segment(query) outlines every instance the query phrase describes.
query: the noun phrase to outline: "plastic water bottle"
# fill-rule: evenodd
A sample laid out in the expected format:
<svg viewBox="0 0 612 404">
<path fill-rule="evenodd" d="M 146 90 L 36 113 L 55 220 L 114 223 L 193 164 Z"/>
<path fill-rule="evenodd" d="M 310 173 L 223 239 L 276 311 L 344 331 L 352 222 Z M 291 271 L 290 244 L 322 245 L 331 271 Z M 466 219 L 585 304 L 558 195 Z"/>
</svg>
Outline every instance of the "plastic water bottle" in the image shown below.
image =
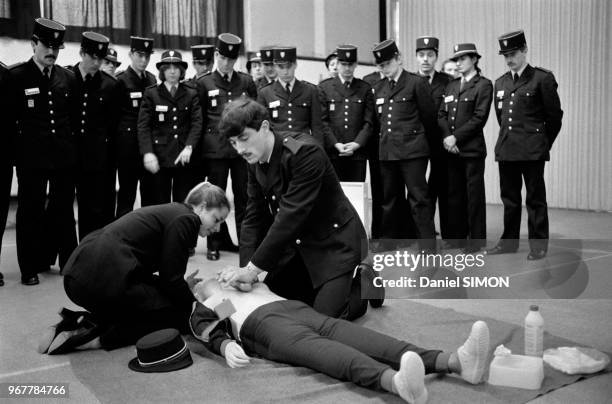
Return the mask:
<svg viewBox="0 0 612 404">
<path fill-rule="evenodd" d="M 525 355 L 532 356 L 542 357 L 543 353 L 543 341 L 544 321 L 537 305 L 531 305 L 530 310 L 524 321 L 524 333 Z"/>
</svg>

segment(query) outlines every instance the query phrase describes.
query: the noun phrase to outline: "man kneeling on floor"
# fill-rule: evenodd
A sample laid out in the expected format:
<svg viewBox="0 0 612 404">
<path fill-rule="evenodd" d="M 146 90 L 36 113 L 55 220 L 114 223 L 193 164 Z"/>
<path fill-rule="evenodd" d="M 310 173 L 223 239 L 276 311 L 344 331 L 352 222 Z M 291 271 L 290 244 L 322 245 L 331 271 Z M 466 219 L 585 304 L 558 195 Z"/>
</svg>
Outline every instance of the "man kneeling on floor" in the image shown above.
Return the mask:
<svg viewBox="0 0 612 404">
<path fill-rule="evenodd" d="M 294 300 L 286 300 L 270 291 L 264 283 L 245 284 L 232 284 L 243 291 L 220 284 L 216 279 L 210 279 L 195 286 L 195 295 L 202 302 L 194 302 L 190 323 L 193 334 L 211 351 L 224 357 L 231 368 L 248 366 L 250 359 L 248 355 L 258 355 L 267 359 L 288 364 L 307 367 L 341 380 L 347 380 L 364 387 L 391 392 L 412 403 L 423 403 L 428 399 L 423 377 L 427 373 L 456 373 L 469 383 L 476 384 L 481 382 L 486 365 L 489 347 L 489 331 L 485 322 L 479 320 L 473 324 L 471 332 L 465 343 L 454 352 L 424 349 L 353 323 L 321 314 L 302 302 Z"/>
</svg>

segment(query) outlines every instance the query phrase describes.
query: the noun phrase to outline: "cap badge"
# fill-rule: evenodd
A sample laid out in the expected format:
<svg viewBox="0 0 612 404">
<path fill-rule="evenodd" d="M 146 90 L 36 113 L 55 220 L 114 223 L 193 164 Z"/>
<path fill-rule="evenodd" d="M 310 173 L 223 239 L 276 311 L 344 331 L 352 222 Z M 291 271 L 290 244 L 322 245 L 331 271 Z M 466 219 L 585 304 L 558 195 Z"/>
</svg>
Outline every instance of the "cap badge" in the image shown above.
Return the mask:
<svg viewBox="0 0 612 404">
<path fill-rule="evenodd" d="M 269 51 L 267 51 L 265 52 L 267 57 L 270 57 L 271 52 Z"/>
<path fill-rule="evenodd" d="M 54 38 L 56 38 L 56 40 L 59 36 L 59 32 L 54 32 Z"/>
<path fill-rule="evenodd" d="M 201 49 L 201 54 L 203 55 L 207 54 L 206 53 L 205 49 Z"/>
<path fill-rule="evenodd" d="M 506 48 L 508 45 L 508 41 L 506 40 L 504 40 L 503 43 Z"/>
<path fill-rule="evenodd" d="M 231 52 L 233 49 L 233 45 L 228 45 L 228 48 Z"/>
<path fill-rule="evenodd" d="M 149 47 L 149 42 L 147 41 L 144 42 L 144 47 L 147 48 Z"/>
<path fill-rule="evenodd" d="M 377 51 L 379 52 L 376 52 L 376 54 L 380 59 L 381 55 L 381 52 Z"/>
<path fill-rule="evenodd" d="M 103 44 L 98 44 L 98 48 L 100 51 L 103 47 Z"/>
<path fill-rule="evenodd" d="M 458 51 L 459 47 L 458 45 L 455 45 L 454 49 L 456 53 Z"/>
<path fill-rule="evenodd" d="M 169 54 L 172 58 L 174 55 L 174 51 L 169 51 Z"/>
<path fill-rule="evenodd" d="M 281 58 L 284 58 L 285 57 L 285 53 L 286 52 L 282 51 L 280 53 Z"/>
<path fill-rule="evenodd" d="M 348 51 L 346 52 L 345 53 L 347 58 L 351 57 L 350 56 L 350 52 Z"/>
<path fill-rule="evenodd" d="M 424 40 L 424 44 L 427 45 L 429 42 L 429 38 L 425 38 Z"/>
</svg>

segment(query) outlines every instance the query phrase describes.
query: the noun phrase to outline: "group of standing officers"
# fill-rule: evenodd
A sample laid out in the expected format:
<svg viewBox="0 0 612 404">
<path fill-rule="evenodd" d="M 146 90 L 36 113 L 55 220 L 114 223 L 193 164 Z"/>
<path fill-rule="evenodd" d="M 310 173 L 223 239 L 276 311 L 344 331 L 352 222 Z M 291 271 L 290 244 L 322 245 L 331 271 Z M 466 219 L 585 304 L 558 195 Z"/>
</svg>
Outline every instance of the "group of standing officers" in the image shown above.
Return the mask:
<svg viewBox="0 0 612 404">
<path fill-rule="evenodd" d="M 368 161 L 373 199 L 372 238 L 419 239 L 419 247 L 430 252 L 436 249 L 435 207 L 437 201 L 440 219 L 439 230 L 447 248 L 463 248 L 467 254 L 480 250 L 486 242 L 486 213 L 484 191 L 484 162 L 486 150 L 483 132 L 493 102 L 501 132 L 494 153 L 499 163 L 501 194 L 504 205 L 504 234 L 490 254 L 517 251 L 520 226 L 522 180 L 526 185 L 531 260 L 546 255 L 548 232 L 546 198 L 543 174 L 549 151 L 561 127 L 562 112 L 553 73 L 526 63 L 527 44 L 522 30 L 499 37 L 500 50 L 510 69 L 493 84 L 479 73 L 478 61 L 481 57 L 474 44 L 456 44 L 452 60 L 456 62 L 459 78 L 435 71 L 439 44 L 437 37 L 419 37 L 416 42 L 417 74 L 406 71 L 394 40 L 383 41 L 372 50 L 378 71 L 359 79 L 353 76 L 357 63 L 357 48 L 351 45 L 339 45 L 335 53 L 337 74 L 316 85 L 296 79 L 297 57 L 295 47 L 267 47 L 260 50 L 256 62 L 263 66 L 263 77 L 256 80 L 234 69 L 242 44 L 241 38 L 229 33 L 220 34 L 215 45 L 198 45 L 191 48 L 196 76 L 185 80 L 187 64 L 177 50 L 164 51 L 157 65 L 159 82 L 146 69 L 155 45 L 152 38 L 131 37 L 129 66 L 114 77 L 100 68 L 107 63 L 116 68 L 118 62 L 107 37 L 90 31 L 82 34 L 80 62 L 68 69 L 54 64 L 63 45 L 64 25 L 40 17 L 35 23 L 32 39 L 33 57 L 28 61 L 0 70 L 0 89 L 11 93 L 11 104 L 2 106 L 2 127 L 8 128 L 8 148 L 2 148 L 2 214 L 6 216 L 13 164 L 18 168 L 17 252 L 23 285 L 39 284 L 37 274 L 47 270 L 58 258 L 61 269 L 77 244 L 73 206 L 75 190 L 78 204 L 79 240 L 133 209 L 139 180 L 142 206 L 183 200 L 193 186 L 205 178 L 224 189 L 231 174 L 238 235 L 247 202 L 247 165 L 217 128 L 224 106 L 245 96 L 257 100 L 268 112 L 272 131 L 285 138 L 311 136 L 325 149 L 340 181 L 365 181 Z M 208 237 L 207 259 L 218 260 L 220 250 L 237 251 L 225 224 L 222 231 Z M 120 188 L 115 194 L 115 178 Z"/>
</svg>

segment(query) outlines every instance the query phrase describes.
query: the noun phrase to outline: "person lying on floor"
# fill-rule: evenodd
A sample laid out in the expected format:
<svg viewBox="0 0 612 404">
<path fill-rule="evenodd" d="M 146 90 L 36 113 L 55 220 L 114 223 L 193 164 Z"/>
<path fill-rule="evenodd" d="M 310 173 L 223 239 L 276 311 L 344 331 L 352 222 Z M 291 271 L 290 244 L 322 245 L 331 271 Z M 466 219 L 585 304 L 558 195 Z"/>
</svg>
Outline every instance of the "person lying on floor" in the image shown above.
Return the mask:
<svg viewBox="0 0 612 404">
<path fill-rule="evenodd" d="M 456 373 L 469 383 L 474 384 L 480 383 L 486 366 L 489 347 L 489 329 L 484 321 L 475 322 L 465 343 L 454 352 L 425 349 L 345 320 L 333 318 L 322 314 L 300 301 L 285 299 L 275 294 L 263 283 L 222 285 L 215 278 L 196 284 L 194 293 L 199 302 L 194 302 L 190 320 L 191 332 L 213 353 L 223 356 L 230 367 L 234 368 L 247 366 L 250 361 L 249 355 L 258 355 L 270 360 L 309 368 L 341 380 L 350 381 L 363 387 L 391 392 L 412 403 L 424 403 L 427 399 L 427 390 L 424 384 L 424 375 L 430 373 Z"/>
<path fill-rule="evenodd" d="M 223 189 L 204 181 L 194 187 L 187 196 L 184 203 L 171 203 L 140 208 L 125 215 L 101 229 L 89 234 L 73 252 L 64 268 L 64 286 L 67 296 L 76 304 L 88 310 L 75 313 L 66 309 L 61 310 L 62 321 L 46 330 L 39 343 L 39 353 L 62 354 L 76 350 L 102 348 L 108 350 L 134 344 L 139 338 L 153 331 L 165 328 L 175 328 L 184 333 L 189 333 L 188 321 L 195 298 L 191 290 L 198 280 L 193 275 L 185 279 L 186 268 L 191 249 L 195 248 L 198 236 L 203 237 L 219 231 L 220 225 L 227 217 L 230 206 Z"/>
</svg>

